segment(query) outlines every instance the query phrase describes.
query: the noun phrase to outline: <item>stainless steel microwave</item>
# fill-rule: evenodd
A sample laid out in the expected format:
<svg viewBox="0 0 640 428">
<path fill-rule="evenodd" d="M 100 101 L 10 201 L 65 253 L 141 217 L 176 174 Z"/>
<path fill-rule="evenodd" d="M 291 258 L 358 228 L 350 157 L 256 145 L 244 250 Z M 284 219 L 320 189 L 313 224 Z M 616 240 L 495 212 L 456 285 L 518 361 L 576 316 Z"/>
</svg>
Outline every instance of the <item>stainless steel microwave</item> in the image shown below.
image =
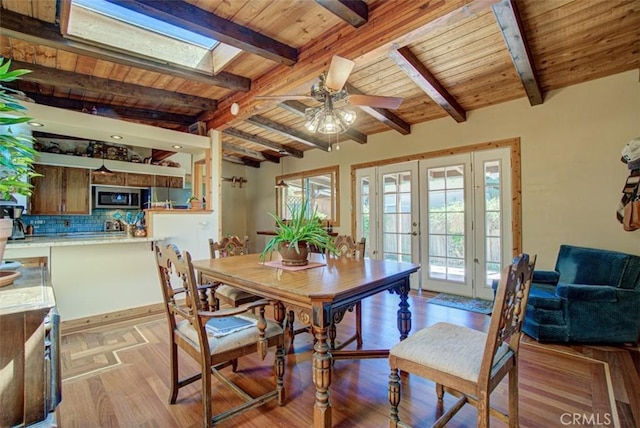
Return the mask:
<svg viewBox="0 0 640 428">
<path fill-rule="evenodd" d="M 93 194 L 93 208 L 111 208 L 134 209 L 141 209 L 141 189 L 105 187 L 95 186 Z"/>
</svg>

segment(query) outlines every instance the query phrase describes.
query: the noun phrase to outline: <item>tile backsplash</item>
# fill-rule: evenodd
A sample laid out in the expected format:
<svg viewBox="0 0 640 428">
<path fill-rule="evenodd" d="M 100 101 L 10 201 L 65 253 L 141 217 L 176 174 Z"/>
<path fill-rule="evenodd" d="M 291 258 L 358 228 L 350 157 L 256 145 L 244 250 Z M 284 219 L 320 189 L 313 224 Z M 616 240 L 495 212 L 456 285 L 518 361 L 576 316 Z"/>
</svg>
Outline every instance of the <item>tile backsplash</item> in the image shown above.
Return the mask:
<svg viewBox="0 0 640 428">
<path fill-rule="evenodd" d="M 91 215 L 22 215 L 22 219 L 26 226 L 32 225 L 34 230 L 34 235 L 88 232 L 104 232 L 105 220 L 114 220 L 114 214 L 119 211 L 124 218 L 127 211 L 131 211 L 132 215 L 137 214 L 139 210 L 105 209 L 93 209 Z"/>
</svg>

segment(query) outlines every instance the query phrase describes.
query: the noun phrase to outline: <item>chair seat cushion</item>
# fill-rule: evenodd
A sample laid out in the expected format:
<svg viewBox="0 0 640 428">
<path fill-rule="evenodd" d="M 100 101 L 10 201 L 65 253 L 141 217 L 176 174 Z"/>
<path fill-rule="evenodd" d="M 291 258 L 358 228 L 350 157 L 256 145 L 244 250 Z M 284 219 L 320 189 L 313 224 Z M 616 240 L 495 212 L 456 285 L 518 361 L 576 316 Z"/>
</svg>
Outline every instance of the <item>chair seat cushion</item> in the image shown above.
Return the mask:
<svg viewBox="0 0 640 428">
<path fill-rule="evenodd" d="M 487 338 L 486 333 L 460 326 L 441 322 L 420 330 L 394 346 L 390 351 L 391 355 L 453 375 L 474 382 L 478 380 L 481 365 Z M 494 362 L 498 361 L 511 350 L 504 342 L 498 350 Z"/>
<path fill-rule="evenodd" d="M 250 344 L 256 344 L 259 336 L 257 327 L 248 328 L 220 337 L 215 337 L 211 334 L 207 333 L 211 354 L 218 353 Z M 197 349 L 199 349 L 198 335 L 194 327 L 186 319 L 177 324 L 177 332 Z M 279 324 L 273 321 L 267 320 L 267 327 L 265 331 L 265 339 L 283 334 L 283 329 Z M 257 319 L 251 312 L 246 312 L 241 315 L 250 318 Z"/>
<path fill-rule="evenodd" d="M 260 299 L 260 297 L 246 292 L 237 288 L 227 285 L 223 284 L 216 288 L 215 292 L 217 297 L 223 297 L 227 299 L 235 301 L 237 300 L 244 299 L 242 300 L 249 299 L 255 297 L 256 300 Z"/>
</svg>

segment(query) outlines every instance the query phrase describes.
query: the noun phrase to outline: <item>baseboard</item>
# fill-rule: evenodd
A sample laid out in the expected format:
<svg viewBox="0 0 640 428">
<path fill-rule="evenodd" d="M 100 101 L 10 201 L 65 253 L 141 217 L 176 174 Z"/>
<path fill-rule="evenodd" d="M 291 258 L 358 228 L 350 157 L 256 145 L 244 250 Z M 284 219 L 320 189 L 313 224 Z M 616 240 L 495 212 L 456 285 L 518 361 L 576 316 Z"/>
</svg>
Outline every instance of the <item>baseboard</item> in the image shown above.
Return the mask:
<svg viewBox="0 0 640 428">
<path fill-rule="evenodd" d="M 101 327 L 106 325 L 129 320 L 164 314 L 164 302 L 120 311 L 101 314 L 88 317 L 80 318 L 61 322 L 61 334 L 65 334 L 96 327 Z"/>
</svg>

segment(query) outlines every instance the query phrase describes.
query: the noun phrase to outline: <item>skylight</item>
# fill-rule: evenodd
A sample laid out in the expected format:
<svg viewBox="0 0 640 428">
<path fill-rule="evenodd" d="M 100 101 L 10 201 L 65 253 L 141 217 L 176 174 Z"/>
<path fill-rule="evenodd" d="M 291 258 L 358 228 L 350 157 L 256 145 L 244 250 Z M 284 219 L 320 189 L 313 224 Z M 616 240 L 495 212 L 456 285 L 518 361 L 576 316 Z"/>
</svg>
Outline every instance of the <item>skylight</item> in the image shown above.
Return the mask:
<svg viewBox="0 0 640 428">
<path fill-rule="evenodd" d="M 213 48 L 219 41 L 207 37 L 139 13 L 110 2 L 105 0 L 73 0 L 73 4 L 77 5 L 101 14 L 130 24 L 139 27 L 189 43 L 209 50 Z"/>
<path fill-rule="evenodd" d="M 181 65 L 209 72 L 213 71 L 212 50 L 220 43 L 216 40 L 139 13 L 105 0 L 72 0 L 66 32 L 67 37 L 81 39 L 94 44 L 109 46 L 118 50 L 127 51 L 139 56 L 144 56 L 154 59 Z"/>
</svg>

